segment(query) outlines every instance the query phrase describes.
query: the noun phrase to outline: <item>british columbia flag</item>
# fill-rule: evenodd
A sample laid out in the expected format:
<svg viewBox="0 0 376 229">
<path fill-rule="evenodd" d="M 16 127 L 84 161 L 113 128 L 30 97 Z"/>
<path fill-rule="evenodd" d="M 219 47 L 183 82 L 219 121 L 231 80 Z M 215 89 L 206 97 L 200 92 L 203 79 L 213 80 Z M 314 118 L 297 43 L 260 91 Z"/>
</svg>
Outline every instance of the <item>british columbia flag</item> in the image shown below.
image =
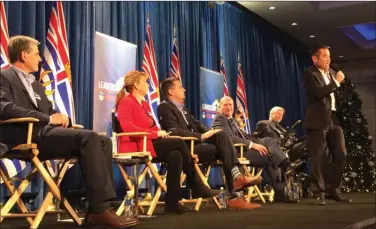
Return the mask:
<svg viewBox="0 0 376 229">
<path fill-rule="evenodd" d="M 220 73 L 224 76 L 224 96 L 229 96 L 229 93 L 227 81 L 227 77 L 224 64 L 224 60 L 221 55 L 220 69 Z"/>
<path fill-rule="evenodd" d="M 251 133 L 250 125 L 249 121 L 248 110 L 247 98 L 246 93 L 245 83 L 240 63 L 238 63 L 237 85 L 236 98 L 236 104 L 238 111 L 240 111 L 242 120 L 244 125 L 244 131 L 249 134 Z"/>
<path fill-rule="evenodd" d="M 152 115 L 158 127 L 160 127 L 157 116 L 157 109 L 160 102 L 159 91 L 159 84 L 156 59 L 154 48 L 152 36 L 150 23 L 149 22 L 149 18 L 147 18 L 146 33 L 145 41 L 144 46 L 144 54 L 142 68 L 149 76 L 148 80 L 149 86 L 149 91 L 146 99 L 151 107 Z M 153 165 L 158 171 L 162 165 L 159 163 L 153 163 Z M 152 175 L 150 172 L 149 174 L 151 177 Z"/>
<path fill-rule="evenodd" d="M 160 100 L 159 93 L 159 82 L 158 78 L 157 65 L 155 55 L 153 42 L 150 24 L 149 23 L 149 19 L 147 19 L 146 34 L 144 46 L 144 54 L 142 68 L 149 76 L 148 81 L 150 88 L 149 86 L 149 91 L 147 96 L 146 99 L 148 101 L 152 111 L 152 115 L 158 126 L 159 128 L 159 125 L 157 115 L 157 108 L 159 104 Z"/>
<path fill-rule="evenodd" d="M 1 50 L 1 55 L 0 59 L 1 69 L 8 67 L 10 64 L 9 65 L 8 54 L 8 42 L 9 36 L 8 32 L 7 19 L 6 19 L 4 3 L 1 0 L 0 5 L 0 16 L 1 30 L 0 34 Z"/>
<path fill-rule="evenodd" d="M 54 106 L 54 109 L 61 113 L 66 114 L 71 120 L 73 125 L 76 123 L 75 118 L 75 113 L 73 95 L 71 80 L 71 72 L 69 54 L 69 49 L 65 24 L 65 20 L 62 2 L 57 2 L 55 6 L 52 8 L 47 35 L 46 46 L 44 50 L 43 64 L 40 75 L 40 79 L 46 89 L 47 96 Z M 52 176 L 55 176 L 56 164 L 58 161 L 51 160 L 45 162 L 48 170 Z M 69 168 L 73 166 L 70 164 Z"/>
<path fill-rule="evenodd" d="M 8 51 L 8 43 L 9 37 L 6 17 L 4 4 L 1 0 L 0 3 L 0 14 L 1 22 L 0 20 L 1 26 L 1 36 L 0 34 L 1 42 L 1 59 L 0 61 L 1 65 L 1 69 L 4 69 L 10 66 L 10 64 L 8 58 L 9 58 Z M 26 162 L 15 159 L 11 160 L 10 159 L 2 158 L 0 162 L 1 167 L 6 174 L 11 178 L 13 177 L 26 168 L 27 164 Z M 3 181 L 0 177 L 0 183 L 3 183 Z"/>
<path fill-rule="evenodd" d="M 52 8 L 47 35 L 46 46 L 44 50 L 43 64 L 42 66 L 40 78 L 46 89 L 47 96 L 54 103 L 54 109 L 61 113 L 65 114 L 71 118 L 73 124 L 75 124 L 75 113 L 73 95 L 71 81 L 71 73 L 69 53 L 65 23 L 65 19 L 63 9 L 62 2 L 57 2 L 55 6 Z"/>
<path fill-rule="evenodd" d="M 181 75 L 180 64 L 180 60 L 178 48 L 177 40 L 178 39 L 174 38 L 173 50 L 171 58 L 171 63 L 170 76 L 179 79 L 181 82 Z"/>
</svg>

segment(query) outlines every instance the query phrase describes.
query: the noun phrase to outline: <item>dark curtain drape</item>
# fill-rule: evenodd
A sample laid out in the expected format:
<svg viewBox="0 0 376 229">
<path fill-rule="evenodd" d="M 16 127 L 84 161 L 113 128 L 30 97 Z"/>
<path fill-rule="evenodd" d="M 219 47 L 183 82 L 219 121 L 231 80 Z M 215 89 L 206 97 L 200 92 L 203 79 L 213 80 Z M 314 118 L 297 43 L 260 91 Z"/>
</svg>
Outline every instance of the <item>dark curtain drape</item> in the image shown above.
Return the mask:
<svg viewBox="0 0 376 229">
<path fill-rule="evenodd" d="M 238 55 L 242 65 L 243 75 L 245 79 L 251 126 L 253 129 L 259 120 L 268 119 L 270 109 L 275 106 L 280 106 L 286 108 L 286 115 L 283 121 L 286 125 L 290 125 L 295 121 L 302 118 L 305 107 L 305 97 L 302 84 L 301 75 L 304 68 L 309 65 L 309 60 L 306 47 L 297 41 L 267 23 L 256 15 L 251 14 L 229 4 L 216 6 L 219 30 L 219 47 L 224 59 L 231 96 L 235 99 L 236 91 L 236 82 Z"/>
<path fill-rule="evenodd" d="M 169 74 L 173 37 L 173 27 L 176 26 L 183 82 L 186 89 L 187 106 L 196 117 L 200 114 L 199 81 L 200 66 L 214 70 L 219 71 L 220 54 L 224 57 L 231 97 L 235 98 L 238 56 L 239 54 L 245 79 L 250 118 L 252 128 L 260 119 L 267 119 L 271 108 L 277 105 L 286 108 L 285 124 L 290 125 L 296 120 L 302 118 L 305 107 L 304 91 L 302 85 L 301 73 L 309 62 L 305 47 L 298 41 L 290 37 L 254 14 L 227 3 L 220 5 L 215 3 L 215 8 L 209 8 L 207 2 L 63 2 L 70 53 L 72 80 L 77 122 L 90 129 L 92 128 L 93 99 L 94 35 L 96 31 L 136 44 L 138 48 L 137 67 L 141 70 L 146 19 L 148 15 L 150 21 L 158 68 L 159 80 L 163 79 Z M 34 37 L 41 42 L 40 51 L 43 54 L 50 13 L 54 2 L 5 2 L 5 6 L 8 23 L 9 35 L 23 34 Z"/>
</svg>

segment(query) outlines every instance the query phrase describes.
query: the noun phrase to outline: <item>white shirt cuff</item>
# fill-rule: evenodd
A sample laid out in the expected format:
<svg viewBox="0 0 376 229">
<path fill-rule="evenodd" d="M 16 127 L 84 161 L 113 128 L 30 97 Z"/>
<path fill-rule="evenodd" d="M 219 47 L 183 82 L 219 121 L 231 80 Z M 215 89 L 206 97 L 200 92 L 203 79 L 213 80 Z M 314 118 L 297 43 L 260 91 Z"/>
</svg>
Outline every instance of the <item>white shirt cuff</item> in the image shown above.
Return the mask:
<svg viewBox="0 0 376 229">
<path fill-rule="evenodd" d="M 250 141 L 249 148 L 250 150 L 252 147 L 253 143 L 254 142 Z"/>
<path fill-rule="evenodd" d="M 336 83 L 337 87 L 340 87 L 340 83 L 334 78 L 333 77 L 333 81 Z"/>
</svg>

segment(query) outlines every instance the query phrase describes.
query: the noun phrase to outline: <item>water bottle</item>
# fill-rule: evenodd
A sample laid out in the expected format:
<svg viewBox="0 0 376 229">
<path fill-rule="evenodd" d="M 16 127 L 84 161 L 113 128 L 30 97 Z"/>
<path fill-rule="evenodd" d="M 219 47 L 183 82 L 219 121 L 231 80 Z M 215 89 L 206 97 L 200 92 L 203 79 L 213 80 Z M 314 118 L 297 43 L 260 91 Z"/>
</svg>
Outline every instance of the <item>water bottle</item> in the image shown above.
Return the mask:
<svg viewBox="0 0 376 229">
<path fill-rule="evenodd" d="M 227 205 L 226 194 L 223 187 L 220 188 L 220 193 L 218 197 L 220 206 L 221 206 L 221 209 L 223 209 L 227 208 Z"/>
<path fill-rule="evenodd" d="M 133 216 L 134 206 L 134 201 L 131 191 L 127 191 L 127 193 L 125 197 L 125 211 L 124 216 L 127 217 L 131 217 Z"/>
<path fill-rule="evenodd" d="M 292 199 L 293 197 L 292 196 L 292 192 L 289 186 L 287 184 L 284 188 L 284 191 L 285 197 Z"/>
<path fill-rule="evenodd" d="M 293 186 L 292 195 L 292 199 L 297 200 L 299 200 L 299 188 L 297 183 L 294 183 Z"/>
</svg>

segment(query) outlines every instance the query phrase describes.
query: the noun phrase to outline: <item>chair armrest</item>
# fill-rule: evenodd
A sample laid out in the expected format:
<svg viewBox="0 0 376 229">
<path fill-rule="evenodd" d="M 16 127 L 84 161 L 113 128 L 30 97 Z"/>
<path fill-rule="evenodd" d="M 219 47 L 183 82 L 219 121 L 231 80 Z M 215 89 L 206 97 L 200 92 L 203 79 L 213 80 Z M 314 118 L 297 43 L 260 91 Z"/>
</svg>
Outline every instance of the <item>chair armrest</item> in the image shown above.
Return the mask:
<svg viewBox="0 0 376 229">
<path fill-rule="evenodd" d="M 82 125 L 76 124 L 72 124 L 72 127 L 70 128 L 77 129 L 84 129 L 84 126 Z"/>
<path fill-rule="evenodd" d="M 242 143 L 237 143 L 233 145 L 235 146 L 233 147 L 244 147 L 247 145 Z"/>
<path fill-rule="evenodd" d="M 4 124 L 21 123 L 26 123 L 28 124 L 28 128 L 26 144 L 31 144 L 33 129 L 33 125 L 35 122 L 39 122 L 39 120 L 35 118 L 29 117 L 25 117 L 27 118 L 15 118 L 2 121 L 1 119 L 0 124 Z"/>
<path fill-rule="evenodd" d="M 33 149 L 37 149 L 37 145 L 34 143 L 30 143 L 32 144 L 21 144 L 16 146 L 11 149 L 14 150 L 18 150 L 23 151 Z"/>
<path fill-rule="evenodd" d="M 121 136 L 147 136 L 151 135 L 150 133 L 146 132 L 128 132 L 126 133 L 117 133 L 114 135 L 118 137 Z"/>
<path fill-rule="evenodd" d="M 1 119 L 0 124 L 4 124 L 19 123 L 26 123 L 35 122 L 39 122 L 39 120 L 35 118 L 28 117 L 26 118 L 14 118 L 6 120 L 2 120 Z"/>
<path fill-rule="evenodd" d="M 194 137 L 188 137 L 174 136 L 169 136 L 169 138 L 181 139 L 185 141 L 190 141 L 188 140 L 193 141 L 191 140 L 195 141 L 198 141 L 198 138 Z"/>
</svg>

